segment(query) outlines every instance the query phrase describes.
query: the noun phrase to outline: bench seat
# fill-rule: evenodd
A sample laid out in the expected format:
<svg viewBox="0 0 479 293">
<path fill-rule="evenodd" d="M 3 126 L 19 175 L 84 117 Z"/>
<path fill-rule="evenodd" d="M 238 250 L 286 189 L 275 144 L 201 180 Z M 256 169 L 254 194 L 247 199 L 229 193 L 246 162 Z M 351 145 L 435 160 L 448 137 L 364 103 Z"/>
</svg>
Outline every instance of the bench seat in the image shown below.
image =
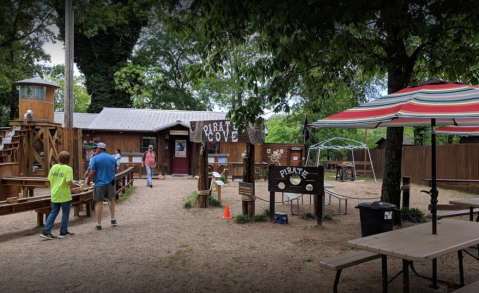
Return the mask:
<svg viewBox="0 0 479 293">
<path fill-rule="evenodd" d="M 324 189 L 325 193 L 325 194 L 329 194 L 329 206 L 331 203 L 331 196 L 333 196 L 338 199 L 339 199 L 339 210 L 337 214 L 347 214 L 347 205 L 348 197 L 342 195 L 328 189 Z M 341 203 L 344 199 L 345 205 L 344 213 L 341 212 Z"/>
<path fill-rule="evenodd" d="M 455 293 L 479 293 L 479 281 L 477 281 L 470 284 L 464 286 L 452 292 Z"/>
<path fill-rule="evenodd" d="M 339 283 L 340 275 L 343 269 L 347 268 L 366 262 L 382 257 L 380 256 L 382 255 L 372 252 L 361 250 L 346 254 L 326 259 L 320 261 L 320 266 L 327 269 L 331 270 L 336 271 L 336 275 L 333 288 L 333 292 L 337 293 L 337 287 Z"/>
<path fill-rule="evenodd" d="M 437 213 L 437 217 L 438 219 L 450 217 L 465 215 L 470 215 L 470 211 L 469 209 L 465 209 L 463 210 L 450 211 L 439 213 Z M 473 210 L 474 215 L 475 214 L 479 213 L 479 208 L 477 208 Z"/>
</svg>

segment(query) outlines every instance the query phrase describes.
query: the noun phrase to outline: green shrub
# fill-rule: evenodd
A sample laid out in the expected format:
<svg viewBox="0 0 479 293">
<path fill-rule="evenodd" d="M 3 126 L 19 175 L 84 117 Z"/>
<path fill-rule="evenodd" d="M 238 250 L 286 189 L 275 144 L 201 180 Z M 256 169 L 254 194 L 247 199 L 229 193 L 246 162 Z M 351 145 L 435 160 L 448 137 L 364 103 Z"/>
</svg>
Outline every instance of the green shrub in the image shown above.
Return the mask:
<svg viewBox="0 0 479 293">
<path fill-rule="evenodd" d="M 211 196 L 209 196 L 209 205 L 215 207 L 220 207 L 222 206 L 220 201 L 218 201 L 218 200 Z"/>
<path fill-rule="evenodd" d="M 417 208 L 412 208 L 403 207 L 400 211 L 401 220 L 410 222 L 414 223 L 418 223 L 425 222 L 425 218 L 424 220 L 425 215 L 422 211 Z"/>
<path fill-rule="evenodd" d="M 235 223 L 240 224 L 244 224 L 248 223 L 249 219 L 248 221 L 248 216 L 244 214 L 241 214 L 235 217 Z"/>
<path fill-rule="evenodd" d="M 270 215 L 270 210 L 267 208 L 266 207 L 263 211 L 263 215 L 264 213 L 268 218 Z"/>
<path fill-rule="evenodd" d="M 323 215 L 323 220 L 328 221 L 332 221 L 333 219 L 332 215 L 330 214 L 327 214 Z"/>
<path fill-rule="evenodd" d="M 301 219 L 307 220 L 316 219 L 315 215 L 309 212 L 307 213 L 305 213 L 300 216 Z"/>
<path fill-rule="evenodd" d="M 268 216 L 265 214 L 257 214 L 253 216 L 253 222 L 266 222 L 268 220 Z"/>
</svg>

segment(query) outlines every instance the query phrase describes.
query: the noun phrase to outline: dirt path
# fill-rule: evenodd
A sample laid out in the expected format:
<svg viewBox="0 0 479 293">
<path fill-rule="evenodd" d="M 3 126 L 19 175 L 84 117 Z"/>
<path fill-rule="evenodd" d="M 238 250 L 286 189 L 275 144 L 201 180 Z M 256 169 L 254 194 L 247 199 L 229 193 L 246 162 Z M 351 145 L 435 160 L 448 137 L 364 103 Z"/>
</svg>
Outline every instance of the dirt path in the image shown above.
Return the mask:
<svg viewBox="0 0 479 293">
<path fill-rule="evenodd" d="M 135 179 L 136 192 L 126 200 L 117 205 L 118 227 L 109 226 L 109 211 L 104 209 L 103 231 L 95 231 L 95 217 L 71 218 L 69 231 L 76 233 L 75 237 L 50 241 L 40 239 L 41 228 L 36 227 L 36 213 L 28 212 L 0 217 L 0 282 L 3 292 L 229 292 L 332 292 L 335 273 L 319 267 L 319 261 L 324 258 L 345 253 L 350 250 L 346 241 L 361 236 L 358 210 L 354 208 L 358 203 L 379 198 L 381 184 L 370 181 L 342 182 L 327 181 L 335 185 L 335 192 L 352 197 L 348 203 L 348 215 L 333 215 L 333 221 L 324 223 L 323 227 L 317 227 L 314 220 L 307 221 L 289 214 L 289 225 L 267 223 L 235 224 L 233 219 L 223 219 L 224 208 L 184 209 L 183 204 L 192 191 L 196 190 L 197 180 L 182 178 L 169 178 L 163 181 L 153 180 L 154 188 L 147 188 L 145 179 Z M 345 270 L 342 274 L 339 292 L 379 292 L 381 287 L 381 272 L 380 259 Z M 237 181 L 226 185 L 222 193 L 222 203 L 228 204 L 233 217 L 241 213 L 241 197 L 238 193 Z M 454 254 L 438 260 L 439 278 L 458 282 L 457 259 Z M 258 182 L 256 186 L 257 194 L 256 211 L 257 215 L 269 206 L 266 182 Z M 425 186 L 413 186 L 411 193 L 411 205 L 427 212 L 428 196 L 419 192 Z M 478 264 L 465 257 L 465 274 L 467 284 L 477 279 Z M 474 197 L 462 193 L 440 190 L 439 203 L 447 203 L 451 197 Z M 411 275 L 411 292 L 420 292 L 429 282 Z M 401 261 L 392 259 L 389 268 L 391 276 L 401 269 Z M 430 274 L 431 263 L 417 263 L 416 267 L 421 273 Z M 390 292 L 401 292 L 401 277 L 392 283 Z M 275 210 L 289 212 L 289 206 L 277 202 Z M 312 212 L 308 197 L 300 212 Z M 325 210 L 330 213 L 337 211 L 337 200 Z M 53 229 L 53 235 L 58 234 L 60 216 Z M 276 194 L 276 201 L 280 201 L 282 195 Z"/>
</svg>

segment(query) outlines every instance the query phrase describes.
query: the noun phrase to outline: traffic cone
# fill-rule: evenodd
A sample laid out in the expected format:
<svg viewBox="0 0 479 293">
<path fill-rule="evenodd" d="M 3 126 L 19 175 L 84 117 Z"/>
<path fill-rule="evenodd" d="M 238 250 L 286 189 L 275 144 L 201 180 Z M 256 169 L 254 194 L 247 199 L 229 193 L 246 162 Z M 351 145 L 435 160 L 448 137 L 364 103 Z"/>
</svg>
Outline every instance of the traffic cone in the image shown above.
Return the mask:
<svg viewBox="0 0 479 293">
<path fill-rule="evenodd" d="M 223 218 L 232 218 L 229 211 L 229 206 L 227 205 L 226 204 L 224 213 Z"/>
</svg>

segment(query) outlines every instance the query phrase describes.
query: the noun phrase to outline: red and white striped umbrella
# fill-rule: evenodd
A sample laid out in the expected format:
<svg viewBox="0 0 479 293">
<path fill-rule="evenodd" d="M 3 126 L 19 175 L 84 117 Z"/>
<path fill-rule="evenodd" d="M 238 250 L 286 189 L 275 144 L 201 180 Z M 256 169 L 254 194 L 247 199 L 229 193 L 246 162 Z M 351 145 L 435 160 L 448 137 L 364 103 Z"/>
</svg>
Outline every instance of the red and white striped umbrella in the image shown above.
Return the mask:
<svg viewBox="0 0 479 293">
<path fill-rule="evenodd" d="M 479 87 L 475 86 L 451 83 L 441 83 L 439 84 L 429 84 L 415 87 L 407 88 L 356 107 L 314 122 L 307 126 L 311 127 L 367 128 L 386 127 L 421 126 L 431 125 L 431 118 L 436 119 L 436 125 L 479 125 Z"/>
<path fill-rule="evenodd" d="M 432 187 L 429 192 L 432 206 L 431 210 L 433 218 L 432 233 L 437 235 L 436 208 L 438 193 L 436 186 L 436 170 L 435 125 L 451 125 L 468 126 L 479 125 L 479 87 L 475 86 L 453 83 L 432 79 L 423 84 L 404 89 L 356 107 L 311 123 L 307 127 L 321 128 L 325 127 L 348 128 L 400 127 L 407 126 L 432 126 L 432 133 L 431 137 L 432 145 Z"/>
<path fill-rule="evenodd" d="M 436 134 L 452 135 L 465 136 L 479 136 L 479 127 L 477 126 L 448 126 L 437 129 L 436 130 Z"/>
</svg>

